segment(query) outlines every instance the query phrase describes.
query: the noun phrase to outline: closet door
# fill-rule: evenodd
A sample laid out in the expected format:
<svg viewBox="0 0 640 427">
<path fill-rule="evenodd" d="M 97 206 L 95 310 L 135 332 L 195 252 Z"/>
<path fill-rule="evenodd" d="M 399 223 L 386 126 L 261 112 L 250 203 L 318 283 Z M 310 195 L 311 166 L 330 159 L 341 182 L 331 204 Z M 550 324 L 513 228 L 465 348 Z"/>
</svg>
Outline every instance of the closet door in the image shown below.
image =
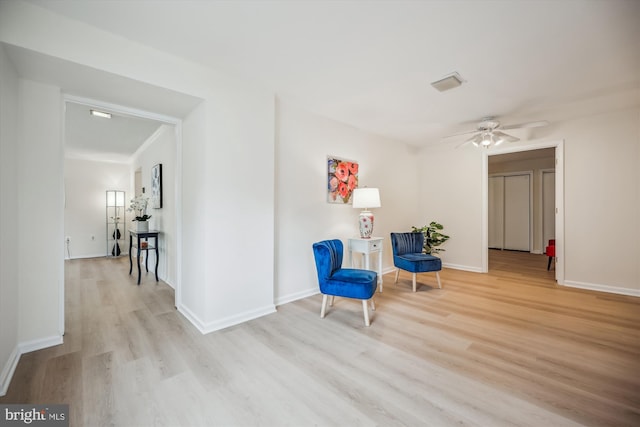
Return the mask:
<svg viewBox="0 0 640 427">
<path fill-rule="evenodd" d="M 514 175 L 504 177 L 504 249 L 513 250 L 530 251 L 530 175 Z"/>
<path fill-rule="evenodd" d="M 497 176 L 495 177 L 489 177 L 488 184 L 488 246 L 492 249 L 503 249 L 504 241 L 504 176 Z"/>
</svg>

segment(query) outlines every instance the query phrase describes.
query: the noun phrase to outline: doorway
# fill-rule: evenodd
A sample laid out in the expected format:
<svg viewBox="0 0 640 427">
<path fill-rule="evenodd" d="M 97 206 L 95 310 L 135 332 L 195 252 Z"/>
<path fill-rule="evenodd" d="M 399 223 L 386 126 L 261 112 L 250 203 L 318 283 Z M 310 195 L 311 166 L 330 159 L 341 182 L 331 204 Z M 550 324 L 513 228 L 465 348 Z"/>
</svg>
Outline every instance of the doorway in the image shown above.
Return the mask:
<svg viewBox="0 0 640 427">
<path fill-rule="evenodd" d="M 495 230 L 495 217 L 489 217 L 490 205 L 497 203 L 492 195 L 490 198 L 490 186 L 499 187 L 501 185 L 491 181 L 491 177 L 497 175 L 512 175 L 519 170 L 527 170 L 526 163 L 516 163 L 526 157 L 537 158 L 543 158 L 545 150 L 553 156 L 551 160 L 552 164 L 545 166 L 543 161 L 538 161 L 537 172 L 531 175 L 530 187 L 533 192 L 529 199 L 535 202 L 535 209 L 528 209 L 532 218 L 530 229 L 530 242 L 529 253 L 542 254 L 546 246 L 545 239 L 550 239 L 549 235 L 553 234 L 556 241 L 556 256 L 555 275 L 557 283 L 562 284 L 564 279 L 564 232 L 564 216 L 563 195 L 564 191 L 563 148 L 563 141 L 558 141 L 525 146 L 492 150 L 484 153 L 483 193 L 484 210 L 482 245 L 483 254 L 483 272 L 489 272 L 489 248 L 495 244 L 496 235 Z M 501 170 L 493 167 L 497 161 L 504 163 Z M 514 161 L 507 169 L 504 165 L 510 160 Z M 554 207 L 549 209 L 551 199 Z M 548 224 L 551 220 L 553 227 Z"/>
<path fill-rule="evenodd" d="M 175 163 L 170 163 L 170 167 L 165 169 L 165 182 L 162 189 L 165 200 L 171 200 L 170 207 L 164 205 L 162 211 L 155 211 L 153 216 L 162 221 L 157 225 L 167 231 L 164 243 L 165 273 L 164 280 L 175 288 L 175 299 L 176 307 L 179 302 L 181 293 L 180 284 L 181 254 L 179 250 L 181 239 L 181 229 L 180 225 L 181 211 L 181 161 L 181 120 L 176 118 L 150 112 L 70 95 L 64 95 L 64 105 L 75 104 L 107 111 L 118 115 L 157 123 L 155 133 L 147 137 L 143 146 L 138 148 L 134 155 L 129 155 L 129 158 L 137 158 L 139 151 L 152 148 L 159 138 L 163 140 L 162 146 L 166 148 L 161 152 L 155 151 L 152 158 L 147 161 L 162 163 L 166 161 L 161 159 L 170 159 Z M 126 207 L 129 200 L 140 193 L 145 181 L 139 170 L 132 171 L 130 164 L 127 168 L 127 180 L 126 184 L 127 194 Z M 63 140 L 66 146 L 68 133 L 73 131 L 72 125 L 63 119 Z M 146 175 L 151 165 L 144 165 L 143 173 L 151 181 L 151 175 Z M 117 181 L 119 186 L 123 186 L 122 179 L 118 174 Z M 60 285 L 64 296 L 64 279 Z M 172 261 L 171 273 L 168 262 L 170 257 Z M 60 312 L 64 320 L 64 307 Z M 165 280 L 170 274 L 172 281 Z M 106 178 L 112 181 L 112 175 Z"/>
</svg>

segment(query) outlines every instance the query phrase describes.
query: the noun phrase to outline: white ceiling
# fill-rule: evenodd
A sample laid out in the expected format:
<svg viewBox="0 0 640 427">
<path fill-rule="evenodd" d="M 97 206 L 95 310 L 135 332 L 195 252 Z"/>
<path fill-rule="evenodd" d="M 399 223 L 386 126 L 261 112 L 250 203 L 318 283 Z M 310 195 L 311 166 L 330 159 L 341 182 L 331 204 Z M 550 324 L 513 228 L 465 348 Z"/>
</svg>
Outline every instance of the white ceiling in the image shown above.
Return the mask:
<svg viewBox="0 0 640 427">
<path fill-rule="evenodd" d="M 442 141 L 446 135 L 472 129 L 483 116 L 497 116 L 504 125 L 535 120 L 555 121 L 640 105 L 640 1 L 623 0 L 489 1 L 171 1 L 112 1 L 30 0 L 36 5 L 141 43 L 207 65 L 258 80 L 278 96 L 316 113 L 376 134 L 422 146 Z M 460 88 L 438 93 L 429 84 L 456 70 L 467 81 Z"/>
</svg>

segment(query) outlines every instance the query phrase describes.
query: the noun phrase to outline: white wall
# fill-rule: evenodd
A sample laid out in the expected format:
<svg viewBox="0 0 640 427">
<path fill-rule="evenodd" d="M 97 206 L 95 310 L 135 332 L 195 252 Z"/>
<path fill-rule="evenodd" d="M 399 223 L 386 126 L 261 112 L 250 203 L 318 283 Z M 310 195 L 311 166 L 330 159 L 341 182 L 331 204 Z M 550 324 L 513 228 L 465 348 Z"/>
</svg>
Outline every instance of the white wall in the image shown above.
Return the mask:
<svg viewBox="0 0 640 427">
<path fill-rule="evenodd" d="M 0 41 L 121 76 L 203 99 L 203 104 L 184 121 L 182 143 L 178 158 L 182 157 L 182 205 L 178 215 L 178 229 L 183 231 L 183 241 L 177 244 L 184 264 L 178 272 L 177 308 L 204 333 L 273 312 L 274 240 L 274 107 L 273 93 L 239 77 L 222 74 L 217 71 L 135 43 L 52 13 L 27 3 L 16 1 L 0 3 Z M 31 148 L 32 152 L 45 151 L 52 158 L 60 157 L 62 152 L 59 133 L 49 132 Z M 57 274 L 63 262 L 62 244 L 58 252 L 52 251 L 47 259 L 57 266 L 44 265 L 39 271 L 48 276 Z M 62 206 L 59 205 L 59 228 L 50 227 L 57 236 L 47 236 L 46 247 L 63 242 Z M 246 251 L 248 241 L 252 251 L 261 255 L 252 259 L 248 269 L 246 257 L 237 255 Z M 62 181 L 62 164 L 50 173 L 50 179 Z M 59 120 L 59 114 L 50 108 L 46 113 L 48 118 Z M 43 280 L 30 285 L 35 289 L 45 286 Z M 33 316 L 32 323 L 44 321 L 37 316 Z"/>
<path fill-rule="evenodd" d="M 111 248 L 107 248 L 105 196 L 106 190 L 116 190 L 125 191 L 125 209 L 129 206 L 128 202 L 132 193 L 130 180 L 130 165 L 108 162 L 103 162 L 66 158 L 64 166 L 65 198 L 64 221 L 65 225 L 64 236 L 70 237 L 69 250 L 65 249 L 65 258 L 73 258 L 101 257 L 111 253 Z M 123 253 L 128 253 L 128 236 L 121 248 Z M 124 235 L 127 228 L 125 224 L 120 223 L 120 231 Z M 124 212 L 129 217 L 132 213 Z"/>
<path fill-rule="evenodd" d="M 557 123 L 544 130 L 544 137 L 533 140 L 524 140 L 514 145 L 564 140 L 565 278 L 565 285 L 640 296 L 640 189 L 640 112 L 637 108 Z M 471 148 L 462 150 L 447 146 L 424 149 L 420 155 L 423 161 L 431 160 L 429 172 L 425 171 L 421 177 L 421 192 L 423 201 L 438 201 L 429 208 L 424 205 L 421 209 L 445 224 L 451 236 L 443 257 L 445 264 L 478 271 L 482 270 L 482 199 L 481 178 L 483 173 L 482 151 Z M 432 185 L 433 175 L 439 176 L 440 185 Z"/>
<path fill-rule="evenodd" d="M 418 163 L 415 149 L 407 145 L 369 134 L 354 128 L 304 111 L 286 103 L 280 102 L 277 109 L 276 175 L 276 275 L 275 302 L 281 304 L 319 292 L 312 249 L 312 243 L 322 240 L 336 238 L 342 240 L 346 249 L 347 239 L 358 235 L 358 210 L 349 205 L 327 204 L 327 154 L 359 162 L 359 186 L 376 187 L 380 189 L 382 207 L 373 210 L 375 217 L 374 236 L 384 237 L 384 251 L 383 270 L 393 269 L 389 233 L 396 231 L 409 231 L 412 225 L 422 225 L 423 219 L 418 215 L 417 180 Z M 345 252 L 344 265 L 348 259 Z"/>
<path fill-rule="evenodd" d="M 145 190 L 144 196 L 151 197 L 151 168 L 158 164 L 162 164 L 162 185 L 163 205 L 162 209 L 153 209 L 150 203 L 146 213 L 151 215 L 150 224 L 150 229 L 162 231 L 158 244 L 159 255 L 158 274 L 159 278 L 175 288 L 176 276 L 177 239 L 175 190 L 176 186 L 176 148 L 175 127 L 171 125 L 162 125 L 158 130 L 134 157 L 132 166 L 129 170 L 130 181 L 133 185 L 134 171 L 141 170 L 142 186 Z M 155 252 L 149 252 L 149 261 L 153 266 L 155 262 Z M 133 196 L 133 191 L 126 199 L 127 207 Z M 131 228 L 132 224 L 129 218 L 126 228 Z M 133 216 L 133 213 L 127 213 Z"/>
<path fill-rule="evenodd" d="M 64 324 L 61 317 L 63 296 L 63 245 L 64 241 L 63 194 L 63 150 L 61 138 L 62 126 L 62 100 L 59 88 L 26 80 L 20 80 L 20 98 L 21 104 L 19 120 L 21 132 L 19 143 L 18 171 L 15 182 L 19 183 L 18 214 L 18 239 L 17 244 L 20 281 L 19 310 L 20 314 L 19 331 L 20 341 L 36 347 L 43 341 L 61 342 Z"/>
<path fill-rule="evenodd" d="M 18 123 L 19 85 L 18 76 L 15 70 L 9 62 L 0 44 L 0 397 L 6 393 L 10 379 L 19 357 L 18 347 L 19 299 L 19 252 L 16 248 L 16 243 L 19 239 L 18 228 L 18 186 L 15 179 L 18 174 Z"/>
<path fill-rule="evenodd" d="M 425 224 L 436 221 L 442 224 L 446 233 L 450 238 L 443 247 L 445 251 L 438 254 L 443 259 L 443 266 L 477 272 L 482 271 L 482 176 L 488 172 L 483 167 L 482 151 L 467 149 L 455 149 L 453 145 L 437 144 L 432 148 L 423 149 L 419 155 L 420 165 L 418 198 L 420 202 L 419 216 L 425 219 Z"/>
</svg>

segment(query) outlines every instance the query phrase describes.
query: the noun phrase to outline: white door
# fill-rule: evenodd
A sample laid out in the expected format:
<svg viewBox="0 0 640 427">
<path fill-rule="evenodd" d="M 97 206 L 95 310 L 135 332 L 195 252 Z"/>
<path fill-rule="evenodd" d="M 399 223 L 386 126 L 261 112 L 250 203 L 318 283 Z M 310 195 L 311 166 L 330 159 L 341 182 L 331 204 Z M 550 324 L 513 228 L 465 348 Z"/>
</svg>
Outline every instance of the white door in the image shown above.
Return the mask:
<svg viewBox="0 0 640 427">
<path fill-rule="evenodd" d="M 504 176 L 497 176 L 495 177 L 489 177 L 488 184 L 488 217 L 489 221 L 488 226 L 488 247 L 494 249 L 503 249 L 504 245 Z"/>
<path fill-rule="evenodd" d="M 505 176 L 504 187 L 504 249 L 513 250 L 530 251 L 530 175 L 512 175 L 510 176 Z"/>
<path fill-rule="evenodd" d="M 555 239 L 555 172 L 543 172 L 542 176 L 543 190 L 542 188 L 543 218 L 543 240 L 542 245 L 544 251 L 550 239 Z"/>
</svg>

